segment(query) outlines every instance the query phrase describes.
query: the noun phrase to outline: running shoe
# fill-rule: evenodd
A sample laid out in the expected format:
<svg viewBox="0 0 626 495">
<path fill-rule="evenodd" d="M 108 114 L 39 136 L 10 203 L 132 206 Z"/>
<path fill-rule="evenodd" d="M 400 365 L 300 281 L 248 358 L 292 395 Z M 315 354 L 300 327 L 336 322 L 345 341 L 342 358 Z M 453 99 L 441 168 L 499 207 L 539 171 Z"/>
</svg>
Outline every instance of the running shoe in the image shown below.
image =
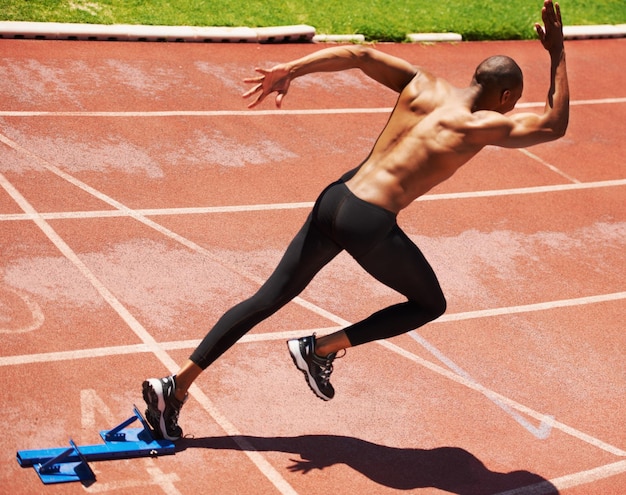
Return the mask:
<svg viewBox="0 0 626 495">
<path fill-rule="evenodd" d="M 143 397 L 147 405 L 145 413 L 146 419 L 158 437 L 173 441 L 177 440 L 182 437 L 183 432 L 178 423 L 178 419 L 180 411 L 185 401 L 178 400 L 175 396 L 175 376 L 171 376 L 159 379 L 153 378 L 145 380 L 142 385 Z"/>
<path fill-rule="evenodd" d="M 325 357 L 320 357 L 315 354 L 315 335 L 287 341 L 289 351 L 296 367 L 304 373 L 307 383 L 313 392 L 320 398 L 327 401 L 333 399 L 335 392 L 333 386 L 329 383 L 330 376 L 333 370 L 333 361 L 336 357 L 336 353 L 332 353 Z"/>
</svg>

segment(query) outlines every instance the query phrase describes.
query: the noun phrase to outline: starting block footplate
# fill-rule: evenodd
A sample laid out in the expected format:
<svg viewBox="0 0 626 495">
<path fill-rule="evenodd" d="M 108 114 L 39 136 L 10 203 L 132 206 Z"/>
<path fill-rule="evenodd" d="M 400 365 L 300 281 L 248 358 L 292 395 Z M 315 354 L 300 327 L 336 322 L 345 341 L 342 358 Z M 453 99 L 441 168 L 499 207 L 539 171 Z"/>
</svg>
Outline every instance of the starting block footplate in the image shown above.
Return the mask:
<svg viewBox="0 0 626 495">
<path fill-rule="evenodd" d="M 87 445 L 78 447 L 70 438 L 70 447 L 28 450 L 17 451 L 17 460 L 21 467 L 34 467 L 44 484 L 59 483 L 75 481 L 95 481 L 95 476 L 87 462 L 175 454 L 175 444 L 168 440 L 154 438 L 147 423 L 135 406 L 134 411 L 135 415 L 111 430 L 102 430 L 99 435 L 104 439 L 104 444 Z M 137 420 L 141 421 L 143 428 L 125 428 Z"/>
</svg>

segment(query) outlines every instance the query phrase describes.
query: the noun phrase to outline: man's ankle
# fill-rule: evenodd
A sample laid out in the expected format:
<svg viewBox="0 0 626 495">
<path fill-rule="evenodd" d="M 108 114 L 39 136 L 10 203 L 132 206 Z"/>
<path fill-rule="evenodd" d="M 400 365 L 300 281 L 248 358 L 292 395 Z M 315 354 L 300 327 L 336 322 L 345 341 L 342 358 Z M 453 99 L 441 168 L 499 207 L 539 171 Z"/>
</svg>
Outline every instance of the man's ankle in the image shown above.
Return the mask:
<svg viewBox="0 0 626 495">
<path fill-rule="evenodd" d="M 321 337 L 315 340 L 315 344 L 314 353 L 315 355 L 324 359 L 331 355 L 337 354 L 339 351 L 344 350 L 351 346 L 351 344 L 343 331 Z"/>
<path fill-rule="evenodd" d="M 177 387 L 175 390 L 174 395 L 175 398 L 182 403 L 184 403 L 185 402 L 188 395 L 186 390 L 182 390 Z"/>
</svg>

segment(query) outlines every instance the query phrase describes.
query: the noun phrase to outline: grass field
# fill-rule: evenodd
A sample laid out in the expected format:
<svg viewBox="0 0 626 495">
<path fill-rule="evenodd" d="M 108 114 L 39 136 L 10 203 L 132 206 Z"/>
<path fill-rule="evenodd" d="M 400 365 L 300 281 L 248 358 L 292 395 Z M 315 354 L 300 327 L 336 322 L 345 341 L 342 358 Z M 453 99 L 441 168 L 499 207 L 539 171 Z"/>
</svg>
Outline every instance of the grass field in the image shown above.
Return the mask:
<svg viewBox="0 0 626 495">
<path fill-rule="evenodd" d="M 109 24 L 187 25 L 192 26 L 247 26 L 252 27 L 306 24 L 314 26 L 320 34 L 364 34 L 367 40 L 386 41 L 403 41 L 407 32 L 453 32 L 461 34 L 465 40 L 524 39 L 534 38 L 533 23 L 540 20 L 541 0 L 480 0 L 441 0 L 437 2 L 426 0 L 343 0 L 339 2 L 326 0 L 248 0 L 240 2 L 225 2 L 221 0 L 94 0 L 0 0 L 0 20 L 19 21 L 67 22 Z M 561 4 L 565 25 L 626 24 L 626 0 L 561 0 Z"/>
</svg>

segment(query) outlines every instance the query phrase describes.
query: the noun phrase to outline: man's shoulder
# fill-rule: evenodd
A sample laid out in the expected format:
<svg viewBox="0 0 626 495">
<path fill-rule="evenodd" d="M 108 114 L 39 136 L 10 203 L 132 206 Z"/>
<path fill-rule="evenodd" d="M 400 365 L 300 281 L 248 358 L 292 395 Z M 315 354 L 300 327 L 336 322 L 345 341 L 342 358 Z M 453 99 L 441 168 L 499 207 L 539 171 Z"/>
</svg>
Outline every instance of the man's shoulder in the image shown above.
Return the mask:
<svg viewBox="0 0 626 495">
<path fill-rule="evenodd" d="M 510 117 L 494 111 L 482 110 L 470 113 L 464 125 L 465 138 L 467 143 L 482 146 L 498 143 L 502 139 L 509 135 L 514 125 L 513 121 Z"/>
<path fill-rule="evenodd" d="M 396 112 L 409 112 L 420 116 L 431 115 L 435 121 L 447 122 L 452 127 L 454 122 L 461 126 L 466 125 L 476 127 L 488 124 L 493 117 L 489 113 L 474 115 L 469 107 L 466 99 L 459 93 L 459 89 L 444 79 L 427 75 L 423 77 L 416 77 L 412 83 L 405 88 L 396 107 Z"/>
<path fill-rule="evenodd" d="M 468 119 L 468 125 L 476 129 L 487 129 L 512 125 L 512 121 L 511 118 L 501 113 L 489 110 L 479 110 L 477 111 L 469 112 Z"/>
</svg>

